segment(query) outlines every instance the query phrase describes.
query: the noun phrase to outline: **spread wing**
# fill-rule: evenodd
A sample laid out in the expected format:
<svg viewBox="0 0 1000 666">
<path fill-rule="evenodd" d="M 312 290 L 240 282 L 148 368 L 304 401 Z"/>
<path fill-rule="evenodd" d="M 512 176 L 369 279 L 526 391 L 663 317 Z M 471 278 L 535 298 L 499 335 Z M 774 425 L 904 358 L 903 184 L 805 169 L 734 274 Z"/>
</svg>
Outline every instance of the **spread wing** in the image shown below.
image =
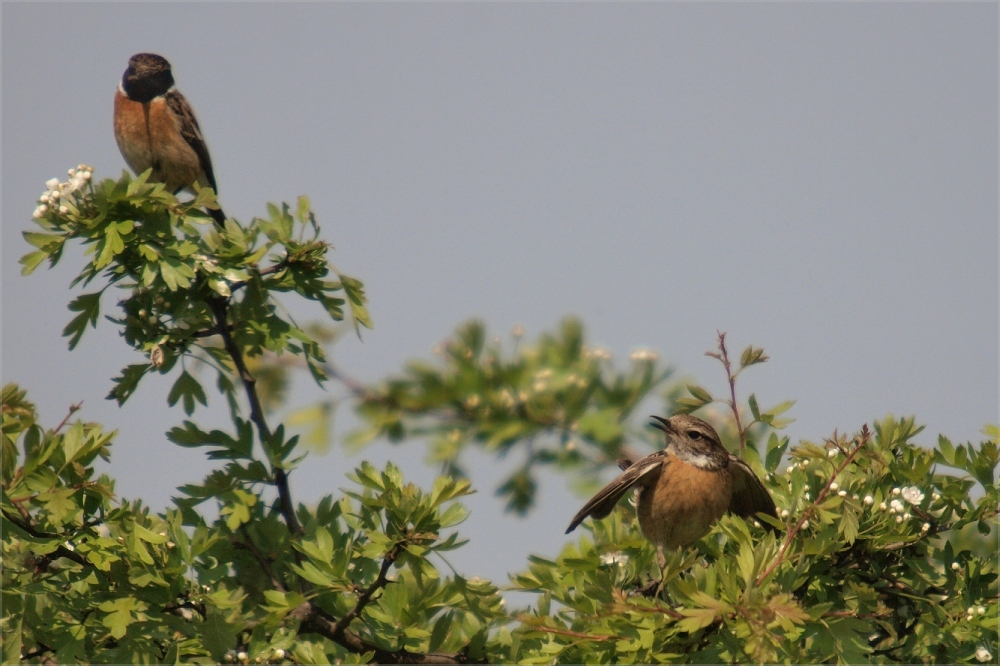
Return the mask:
<svg viewBox="0 0 1000 666">
<path fill-rule="evenodd" d="M 203 137 L 191 106 L 183 95 L 175 89 L 166 92 L 165 100 L 171 110 L 180 122 L 180 133 L 197 155 L 203 172 L 209 185 L 218 193 L 216 182 L 207 145 Z"/>
<path fill-rule="evenodd" d="M 663 450 L 649 455 L 630 466 L 618 477 L 593 496 L 574 517 L 566 531 L 567 534 L 573 531 L 586 517 L 591 516 L 597 519 L 603 518 L 610 514 L 621 497 L 638 484 L 645 485 L 648 481 L 657 476 L 662 465 L 666 463 L 666 455 Z M 629 461 L 623 460 L 619 464 Z"/>
<path fill-rule="evenodd" d="M 729 470 L 733 478 L 733 488 L 729 511 L 741 517 L 752 517 L 758 513 L 764 513 L 776 518 L 777 514 L 775 504 L 761 481 L 748 465 L 737 457 L 730 455 Z M 764 524 L 770 529 L 770 525 Z"/>
</svg>

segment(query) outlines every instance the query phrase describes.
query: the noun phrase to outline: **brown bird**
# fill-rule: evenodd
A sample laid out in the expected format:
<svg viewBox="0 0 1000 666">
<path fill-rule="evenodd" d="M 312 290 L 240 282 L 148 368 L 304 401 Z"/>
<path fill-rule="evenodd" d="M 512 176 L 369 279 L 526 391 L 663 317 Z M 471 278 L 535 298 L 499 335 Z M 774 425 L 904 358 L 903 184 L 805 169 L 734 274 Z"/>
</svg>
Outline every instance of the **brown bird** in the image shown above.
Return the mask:
<svg viewBox="0 0 1000 666">
<path fill-rule="evenodd" d="M 635 487 L 639 489 L 638 518 L 641 531 L 657 548 L 657 560 L 662 573 L 666 563 L 665 550 L 687 547 L 702 538 L 727 510 L 744 518 L 761 512 L 777 518 L 776 509 L 772 499 L 760 480 L 747 464 L 726 450 L 711 425 L 698 417 L 682 414 L 667 418 L 654 416 L 652 425 L 666 432 L 666 449 L 647 456 L 635 463 L 625 459 L 618 463 L 625 472 L 593 496 L 573 518 L 566 532 L 571 533 L 588 515 L 598 520 L 609 515 L 623 495 Z"/>
<path fill-rule="evenodd" d="M 137 175 L 152 167 L 151 181 L 165 183 L 166 189 L 175 194 L 184 189 L 193 190 L 193 183 L 218 191 L 208 149 L 193 111 L 185 97 L 175 88 L 170 63 L 161 56 L 149 53 L 139 53 L 131 57 L 115 96 L 114 109 L 114 133 L 120 152 L 128 165 Z M 224 226 L 225 216 L 221 209 L 208 209 L 209 213 L 220 227 Z"/>
</svg>

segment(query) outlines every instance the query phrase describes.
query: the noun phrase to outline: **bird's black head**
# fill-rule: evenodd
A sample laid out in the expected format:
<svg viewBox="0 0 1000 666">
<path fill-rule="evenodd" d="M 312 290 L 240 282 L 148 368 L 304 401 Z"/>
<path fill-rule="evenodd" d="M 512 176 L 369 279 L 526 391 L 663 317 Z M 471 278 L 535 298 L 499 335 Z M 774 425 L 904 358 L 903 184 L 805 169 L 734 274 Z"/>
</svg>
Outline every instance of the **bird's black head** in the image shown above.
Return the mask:
<svg viewBox="0 0 1000 666">
<path fill-rule="evenodd" d="M 148 102 L 158 96 L 165 94 L 174 84 L 170 63 L 161 56 L 149 53 L 139 53 L 129 58 L 129 64 L 122 77 L 122 88 L 130 100 L 144 103 Z"/>
</svg>

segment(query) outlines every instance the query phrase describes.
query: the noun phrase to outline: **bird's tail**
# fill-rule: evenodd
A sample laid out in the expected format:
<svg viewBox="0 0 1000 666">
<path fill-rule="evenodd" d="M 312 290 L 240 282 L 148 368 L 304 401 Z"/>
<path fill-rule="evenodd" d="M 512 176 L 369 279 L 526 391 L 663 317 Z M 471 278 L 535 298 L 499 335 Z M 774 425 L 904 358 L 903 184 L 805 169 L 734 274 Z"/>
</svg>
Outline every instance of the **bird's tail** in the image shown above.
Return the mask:
<svg viewBox="0 0 1000 666">
<path fill-rule="evenodd" d="M 206 210 L 220 228 L 222 230 L 225 226 L 226 215 L 224 213 L 221 208 L 207 208 Z"/>
</svg>

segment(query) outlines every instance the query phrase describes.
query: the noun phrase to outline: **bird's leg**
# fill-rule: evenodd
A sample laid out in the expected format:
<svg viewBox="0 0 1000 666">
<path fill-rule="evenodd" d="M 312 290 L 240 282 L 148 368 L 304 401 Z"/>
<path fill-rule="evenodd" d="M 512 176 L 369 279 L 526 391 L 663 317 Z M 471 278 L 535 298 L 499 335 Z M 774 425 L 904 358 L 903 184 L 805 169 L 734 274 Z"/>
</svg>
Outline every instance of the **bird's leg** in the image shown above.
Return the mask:
<svg viewBox="0 0 1000 666">
<path fill-rule="evenodd" d="M 658 543 L 657 548 L 657 563 L 660 570 L 660 578 L 656 588 L 654 596 L 659 597 L 665 586 L 666 572 L 666 558 L 663 545 Z"/>
<path fill-rule="evenodd" d="M 640 595 L 647 597 L 658 597 L 663 587 L 665 582 L 667 563 L 664 549 L 662 545 L 658 545 L 656 559 L 660 575 L 657 580 L 652 580 L 648 583 L 637 590 Z"/>
</svg>

